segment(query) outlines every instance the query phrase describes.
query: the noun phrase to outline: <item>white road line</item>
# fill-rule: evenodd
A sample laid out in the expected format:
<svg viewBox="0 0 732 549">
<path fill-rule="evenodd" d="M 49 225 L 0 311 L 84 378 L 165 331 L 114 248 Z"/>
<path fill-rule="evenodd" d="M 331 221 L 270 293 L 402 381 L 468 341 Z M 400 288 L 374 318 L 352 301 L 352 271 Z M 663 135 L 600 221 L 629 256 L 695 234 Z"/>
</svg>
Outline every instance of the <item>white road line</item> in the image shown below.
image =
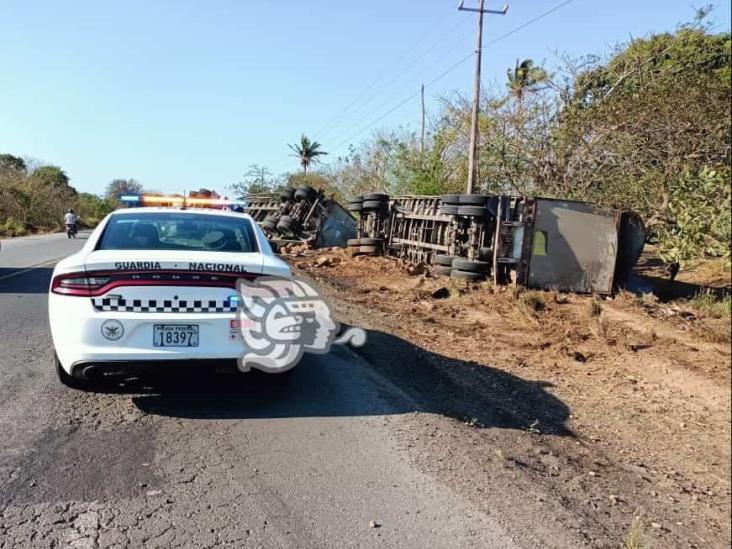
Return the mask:
<svg viewBox="0 0 732 549">
<path fill-rule="evenodd" d="M 61 257 L 49 260 L 23 269 L 19 271 L 8 274 L 0 277 L 0 282 L 26 273 L 31 271 L 36 268 L 45 266 L 52 265 L 64 258 L 66 256 L 61 256 Z"/>
</svg>

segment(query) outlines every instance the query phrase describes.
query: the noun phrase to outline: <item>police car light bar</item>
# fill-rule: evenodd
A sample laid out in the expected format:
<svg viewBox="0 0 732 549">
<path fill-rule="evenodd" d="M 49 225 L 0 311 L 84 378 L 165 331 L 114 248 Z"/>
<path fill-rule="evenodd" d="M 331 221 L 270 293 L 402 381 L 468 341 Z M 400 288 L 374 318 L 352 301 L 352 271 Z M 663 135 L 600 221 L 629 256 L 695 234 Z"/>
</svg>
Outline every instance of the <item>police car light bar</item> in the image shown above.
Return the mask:
<svg viewBox="0 0 732 549">
<path fill-rule="evenodd" d="M 184 203 L 186 198 L 179 196 L 148 196 L 144 195 L 141 196 L 143 204 L 147 205 L 151 204 L 170 203 Z"/>
<path fill-rule="evenodd" d="M 175 196 L 143 195 L 122 195 L 118 198 L 129 206 L 138 205 L 144 206 L 161 205 L 166 205 L 170 204 L 174 207 L 194 207 L 237 206 L 247 206 L 244 201 L 233 200 L 217 198 L 206 198 Z"/>
</svg>

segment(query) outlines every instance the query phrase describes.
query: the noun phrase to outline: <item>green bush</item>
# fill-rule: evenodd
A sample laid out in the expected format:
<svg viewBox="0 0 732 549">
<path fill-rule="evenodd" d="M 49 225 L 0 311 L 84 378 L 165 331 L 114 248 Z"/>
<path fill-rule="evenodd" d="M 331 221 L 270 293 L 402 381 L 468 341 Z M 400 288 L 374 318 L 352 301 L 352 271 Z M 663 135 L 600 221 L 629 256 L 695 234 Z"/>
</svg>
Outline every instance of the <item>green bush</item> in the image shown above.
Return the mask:
<svg viewBox="0 0 732 549">
<path fill-rule="evenodd" d="M 0 226 L 0 235 L 10 237 L 20 236 L 25 234 L 26 230 L 24 224 L 12 217 L 7 217 L 4 221 Z"/>
<path fill-rule="evenodd" d="M 78 193 L 69 183 L 69 178 L 60 168 L 53 166 L 41 166 L 29 171 L 22 159 L 9 155 L 0 155 L 0 236 L 20 236 L 33 231 L 53 231 L 62 230 L 64 216 L 69 208 L 73 208 L 81 218 L 81 224 L 92 228 L 116 207 L 113 201 L 89 193 Z"/>
<path fill-rule="evenodd" d="M 730 214 L 732 190 L 729 181 L 729 174 L 727 170 L 713 170 L 705 167 L 697 174 L 686 172 L 669 189 L 668 219 L 656 229 L 660 256 L 667 261 L 682 261 L 704 256 L 729 257 L 732 234 L 732 218 Z"/>
</svg>

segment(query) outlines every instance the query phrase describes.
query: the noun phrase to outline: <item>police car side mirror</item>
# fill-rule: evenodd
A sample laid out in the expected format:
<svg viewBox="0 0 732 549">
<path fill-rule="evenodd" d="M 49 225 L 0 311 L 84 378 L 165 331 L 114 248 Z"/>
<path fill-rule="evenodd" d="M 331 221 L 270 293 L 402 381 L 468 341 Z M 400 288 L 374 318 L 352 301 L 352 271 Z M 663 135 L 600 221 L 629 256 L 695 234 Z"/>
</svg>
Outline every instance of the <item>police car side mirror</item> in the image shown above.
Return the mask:
<svg viewBox="0 0 732 549">
<path fill-rule="evenodd" d="M 277 242 L 270 240 L 268 240 L 268 242 L 274 254 L 279 254 L 279 246 Z"/>
</svg>

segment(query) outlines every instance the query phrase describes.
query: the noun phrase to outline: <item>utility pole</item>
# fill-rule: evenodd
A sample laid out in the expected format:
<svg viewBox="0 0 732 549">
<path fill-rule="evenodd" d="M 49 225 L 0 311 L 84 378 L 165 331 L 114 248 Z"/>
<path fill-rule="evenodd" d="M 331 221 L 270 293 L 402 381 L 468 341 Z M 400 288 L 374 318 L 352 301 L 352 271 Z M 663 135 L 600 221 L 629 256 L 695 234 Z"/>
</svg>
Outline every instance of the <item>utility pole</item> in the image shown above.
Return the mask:
<svg viewBox="0 0 732 549">
<path fill-rule="evenodd" d="M 478 13 L 478 22 L 476 52 L 475 79 L 471 119 L 471 132 L 469 156 L 467 194 L 473 194 L 475 187 L 477 172 L 477 150 L 479 138 L 479 123 L 480 81 L 481 75 L 482 41 L 483 17 L 483 13 L 505 15 L 508 9 L 508 5 L 504 5 L 500 10 L 490 10 L 484 9 L 484 0 L 479 0 L 479 4 L 478 8 L 468 8 L 464 7 L 464 0 L 462 0 L 457 8 L 461 11 L 469 11 Z"/>
<path fill-rule="evenodd" d="M 421 150 L 422 155 L 424 153 L 425 143 L 425 109 L 424 88 L 424 84 L 422 84 L 421 89 Z"/>
</svg>

